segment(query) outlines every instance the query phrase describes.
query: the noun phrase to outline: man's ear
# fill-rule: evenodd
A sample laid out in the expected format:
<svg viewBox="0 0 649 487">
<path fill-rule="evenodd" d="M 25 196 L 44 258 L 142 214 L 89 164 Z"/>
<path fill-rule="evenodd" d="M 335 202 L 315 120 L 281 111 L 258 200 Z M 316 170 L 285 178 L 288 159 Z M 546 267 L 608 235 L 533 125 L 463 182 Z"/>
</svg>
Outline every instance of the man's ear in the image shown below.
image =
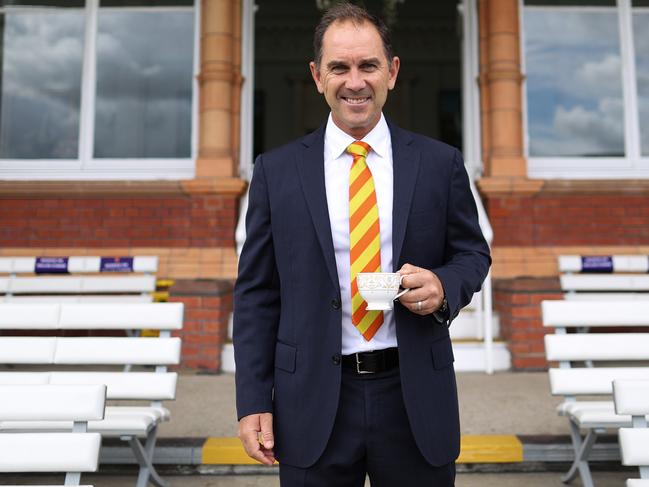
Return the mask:
<svg viewBox="0 0 649 487">
<path fill-rule="evenodd" d="M 399 57 L 395 56 L 392 61 L 389 65 L 389 74 L 388 87 L 390 91 L 394 88 L 399 70 L 400 66 L 400 61 Z"/>
<path fill-rule="evenodd" d="M 309 63 L 309 65 L 310 71 L 313 79 L 316 85 L 317 89 L 320 94 L 324 93 L 324 88 L 322 84 L 319 71 L 315 63 L 313 61 Z"/>
</svg>

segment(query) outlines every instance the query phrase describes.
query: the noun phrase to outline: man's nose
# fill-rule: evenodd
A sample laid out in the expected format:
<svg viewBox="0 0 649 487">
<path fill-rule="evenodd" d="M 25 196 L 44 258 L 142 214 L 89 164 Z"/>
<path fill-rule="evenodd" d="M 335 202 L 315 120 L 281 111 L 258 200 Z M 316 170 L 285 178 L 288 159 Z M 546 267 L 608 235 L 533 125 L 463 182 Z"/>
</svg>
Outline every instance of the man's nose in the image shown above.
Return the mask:
<svg viewBox="0 0 649 487">
<path fill-rule="evenodd" d="M 349 75 L 346 82 L 346 88 L 355 91 L 359 91 L 365 87 L 365 81 L 360 70 L 356 69 L 357 68 L 353 68 L 349 71 Z"/>
</svg>

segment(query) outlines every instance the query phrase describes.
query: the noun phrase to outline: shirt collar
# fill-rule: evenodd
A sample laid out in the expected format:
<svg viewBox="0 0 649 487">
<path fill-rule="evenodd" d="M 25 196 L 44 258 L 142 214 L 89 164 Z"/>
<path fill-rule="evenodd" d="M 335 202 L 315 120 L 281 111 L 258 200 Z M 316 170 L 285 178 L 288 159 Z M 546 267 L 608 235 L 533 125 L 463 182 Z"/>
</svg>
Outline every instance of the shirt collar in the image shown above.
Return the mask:
<svg viewBox="0 0 649 487">
<path fill-rule="evenodd" d="M 325 145 L 327 153 L 326 160 L 334 160 L 340 157 L 346 150 L 349 145 L 356 140 L 337 126 L 333 121 L 331 113 L 330 112 L 327 123 L 325 134 Z M 381 158 L 385 158 L 391 145 L 390 132 L 387 123 L 382 112 L 380 119 L 376 126 L 361 140 L 369 144 L 374 152 Z"/>
</svg>

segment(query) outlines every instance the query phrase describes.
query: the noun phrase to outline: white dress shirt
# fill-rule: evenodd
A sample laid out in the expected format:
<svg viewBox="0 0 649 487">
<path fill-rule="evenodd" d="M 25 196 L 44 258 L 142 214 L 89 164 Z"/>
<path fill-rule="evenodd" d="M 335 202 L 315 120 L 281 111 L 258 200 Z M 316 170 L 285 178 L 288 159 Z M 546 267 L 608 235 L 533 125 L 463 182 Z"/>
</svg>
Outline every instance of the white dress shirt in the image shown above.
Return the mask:
<svg viewBox="0 0 649 487">
<path fill-rule="evenodd" d="M 342 322 L 342 354 L 346 355 L 358 352 L 383 349 L 397 346 L 394 315 L 393 311 L 384 311 L 384 322 L 372 339 L 367 341 L 352 323 L 351 318 L 349 210 L 349 176 L 353 158 L 345 149 L 356 140 L 336 126 L 330 113 L 327 123 L 324 144 L 324 162 L 326 194 L 338 276 L 341 294 Z M 386 272 L 393 272 L 392 239 L 393 176 L 392 149 L 390 131 L 382 114 L 380 121 L 362 140 L 370 145 L 372 149 L 367 157 L 367 164 L 373 176 L 378 205 L 381 249 L 381 271 Z"/>
</svg>

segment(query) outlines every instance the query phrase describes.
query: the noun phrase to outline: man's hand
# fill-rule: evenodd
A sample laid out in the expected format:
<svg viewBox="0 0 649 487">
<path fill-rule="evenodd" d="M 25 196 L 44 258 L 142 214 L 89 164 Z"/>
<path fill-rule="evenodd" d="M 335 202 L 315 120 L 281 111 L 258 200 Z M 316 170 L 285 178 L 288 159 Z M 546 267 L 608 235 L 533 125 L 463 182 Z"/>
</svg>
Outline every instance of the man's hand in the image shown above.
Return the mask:
<svg viewBox="0 0 649 487">
<path fill-rule="evenodd" d="M 262 413 L 258 414 L 253 414 L 243 417 L 239 422 L 238 436 L 241 441 L 246 452 L 250 457 L 266 465 L 272 465 L 275 461 L 273 449 L 274 445 L 273 426 L 273 417 L 272 413 Z"/>
<path fill-rule="evenodd" d="M 398 272 L 403 277 L 402 282 L 402 287 L 411 289 L 399 298 L 400 302 L 413 313 L 421 315 L 426 315 L 435 312 L 441 307 L 444 296 L 444 291 L 441 282 L 437 276 L 429 270 L 417 267 L 406 263 L 402 267 Z"/>
</svg>

